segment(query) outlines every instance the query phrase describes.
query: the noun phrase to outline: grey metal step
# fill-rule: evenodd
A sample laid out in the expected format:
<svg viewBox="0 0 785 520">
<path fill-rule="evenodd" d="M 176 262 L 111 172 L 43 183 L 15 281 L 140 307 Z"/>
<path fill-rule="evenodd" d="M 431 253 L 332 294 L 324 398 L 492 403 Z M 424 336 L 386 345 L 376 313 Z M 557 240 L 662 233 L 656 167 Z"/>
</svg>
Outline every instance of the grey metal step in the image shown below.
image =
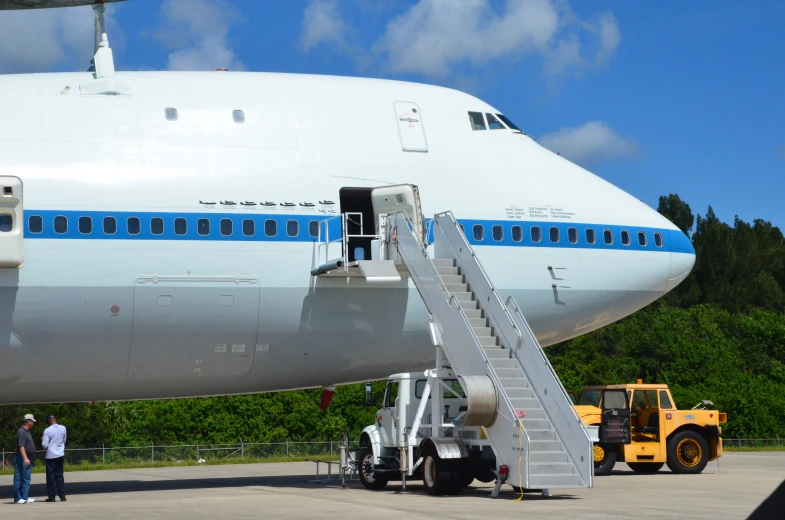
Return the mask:
<svg viewBox="0 0 785 520">
<path fill-rule="evenodd" d="M 519 368 L 518 360 L 513 358 L 509 358 L 509 349 L 503 349 L 503 351 L 507 353 L 508 357 L 504 358 L 491 358 L 490 361 L 491 366 L 495 369 L 512 368 Z"/>
<path fill-rule="evenodd" d="M 483 349 L 487 357 L 491 360 L 510 360 L 510 350 L 499 347 L 488 347 Z"/>
<path fill-rule="evenodd" d="M 516 410 L 523 410 L 525 413 L 525 418 L 534 419 L 547 419 L 547 415 L 544 409 L 538 408 L 531 408 L 515 407 Z"/>
<path fill-rule="evenodd" d="M 532 439 L 530 446 L 530 453 L 540 452 L 538 453 L 557 451 L 563 451 L 563 446 L 560 441 L 549 440 L 545 441 L 541 440 L 536 440 Z"/>
<path fill-rule="evenodd" d="M 512 400 L 519 398 L 536 400 L 534 392 L 526 381 L 519 378 L 499 378 L 501 384 L 508 397 Z"/>
<path fill-rule="evenodd" d="M 477 338 L 479 342 L 480 345 L 484 347 L 487 346 L 493 346 L 497 345 L 498 340 L 496 337 L 490 336 L 481 336 Z"/>
<path fill-rule="evenodd" d="M 452 259 L 448 259 L 434 258 L 436 259 L 432 259 L 433 264 L 437 267 L 439 268 L 450 267 L 454 267 L 456 262 Z"/>
<path fill-rule="evenodd" d="M 488 319 L 486 318 L 469 318 L 469 323 L 475 330 L 475 332 L 477 328 L 486 327 L 488 323 Z"/>
<path fill-rule="evenodd" d="M 545 430 L 550 428 L 550 421 L 546 418 L 536 418 L 532 417 L 526 413 L 522 421 L 524 430 L 528 431 L 530 429 Z"/>
<path fill-rule="evenodd" d="M 468 292 L 460 292 L 452 293 L 451 291 L 450 295 L 455 297 L 457 301 L 464 302 L 472 302 L 472 293 Z M 475 304 L 478 302 L 474 302 Z"/>
<path fill-rule="evenodd" d="M 559 474 L 537 475 L 531 474 L 529 482 L 533 489 L 550 488 L 561 488 L 559 487 L 571 488 L 582 487 L 582 481 L 579 475 L 575 474 Z"/>
<path fill-rule="evenodd" d="M 437 268 L 437 272 L 440 276 L 449 275 L 459 275 L 459 269 L 456 267 L 438 267 L 437 265 L 436 270 Z"/>
<path fill-rule="evenodd" d="M 483 317 L 483 311 L 477 307 L 477 302 L 462 302 L 469 305 L 460 305 L 463 309 L 464 314 L 466 315 L 468 319 L 479 319 Z M 470 306 L 474 303 L 474 307 Z"/>
<path fill-rule="evenodd" d="M 547 430 L 529 429 L 525 431 L 531 441 L 554 441 L 559 442 L 558 437 L 555 431 L 549 429 Z"/>
<path fill-rule="evenodd" d="M 531 464 L 530 467 L 532 474 L 541 475 L 549 475 L 558 474 L 563 475 L 576 474 L 573 464 L 569 462 L 563 462 L 559 463 L 543 463 Z"/>
<path fill-rule="evenodd" d="M 444 284 L 459 284 L 464 283 L 464 276 L 456 274 L 443 274 L 439 273 L 441 279 Z"/>
<path fill-rule="evenodd" d="M 460 306 L 466 310 L 467 309 L 474 309 L 482 311 L 480 310 L 478 302 L 474 300 L 462 300 L 458 299 Z"/>
<path fill-rule="evenodd" d="M 518 366 L 508 368 L 503 368 L 495 369 L 496 374 L 500 378 L 523 378 L 524 376 L 522 369 Z"/>
<path fill-rule="evenodd" d="M 515 389 L 524 391 L 529 395 L 525 396 L 518 396 L 514 397 L 510 395 L 511 391 L 508 390 L 508 395 L 512 404 L 518 409 L 522 409 L 528 411 L 537 409 L 541 409 L 539 401 L 535 398 L 533 390 L 530 388 Z M 520 391 L 516 393 L 524 393 Z"/>
<path fill-rule="evenodd" d="M 493 331 L 491 327 L 482 326 L 480 327 L 473 327 L 474 332 L 476 336 L 480 337 L 481 336 L 494 336 Z"/>
<path fill-rule="evenodd" d="M 530 451 L 530 460 L 532 464 L 543 463 L 569 463 L 569 455 L 563 451 Z"/>
<path fill-rule="evenodd" d="M 468 292 L 468 284 L 460 282 L 458 283 L 448 283 L 444 282 L 444 285 L 447 289 L 450 294 L 466 293 L 470 295 L 472 294 Z"/>
</svg>

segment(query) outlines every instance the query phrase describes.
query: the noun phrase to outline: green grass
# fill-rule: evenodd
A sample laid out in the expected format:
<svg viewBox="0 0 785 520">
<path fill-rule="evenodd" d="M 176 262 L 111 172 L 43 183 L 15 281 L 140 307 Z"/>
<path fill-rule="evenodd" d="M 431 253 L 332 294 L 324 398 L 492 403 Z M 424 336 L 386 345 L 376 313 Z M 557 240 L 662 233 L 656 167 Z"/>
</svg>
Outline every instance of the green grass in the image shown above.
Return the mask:
<svg viewBox="0 0 785 520">
<path fill-rule="evenodd" d="M 734 446 L 730 444 L 724 444 L 722 449 L 726 452 L 780 452 L 785 451 L 785 444 L 777 446 L 778 445 L 760 446 L 745 446 L 739 447 L 738 445 Z"/>
<path fill-rule="evenodd" d="M 234 458 L 212 459 L 200 464 L 194 460 L 145 462 L 139 461 L 128 461 L 112 463 L 97 463 L 65 464 L 65 472 L 86 471 L 130 469 L 193 466 L 238 464 L 297 462 L 309 460 L 325 461 L 338 459 L 338 455 L 288 456 L 281 456 L 258 458 Z M 33 473 L 45 473 L 45 464 L 40 459 L 33 468 Z M 13 467 L 0 470 L 0 475 L 13 475 Z"/>
</svg>

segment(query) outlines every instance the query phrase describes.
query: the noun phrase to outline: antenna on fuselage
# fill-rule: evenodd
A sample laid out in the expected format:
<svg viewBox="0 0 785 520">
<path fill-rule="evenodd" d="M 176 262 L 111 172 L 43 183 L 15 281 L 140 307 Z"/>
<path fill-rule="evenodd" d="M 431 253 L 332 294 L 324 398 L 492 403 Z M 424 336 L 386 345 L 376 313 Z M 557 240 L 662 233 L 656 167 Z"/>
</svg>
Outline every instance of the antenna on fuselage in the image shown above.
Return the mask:
<svg viewBox="0 0 785 520">
<path fill-rule="evenodd" d="M 94 11 L 94 24 L 95 28 L 94 41 L 94 56 L 91 60 L 88 72 L 96 72 L 98 78 L 114 74 L 113 55 L 107 38 L 105 16 L 106 6 L 100 0 L 92 6 Z M 111 66 L 111 72 L 107 74 L 98 74 L 97 68 L 99 69 L 108 64 Z M 101 49 L 106 49 L 101 55 L 102 61 L 101 65 L 96 65 Z"/>
<path fill-rule="evenodd" d="M 93 7 L 95 19 L 94 57 L 91 61 L 91 65 L 88 71 L 94 73 L 95 81 L 79 85 L 82 95 L 131 95 L 131 86 L 115 78 L 115 69 L 112 49 L 111 49 L 106 31 L 105 13 L 106 8 L 102 0 L 97 0 Z"/>
</svg>

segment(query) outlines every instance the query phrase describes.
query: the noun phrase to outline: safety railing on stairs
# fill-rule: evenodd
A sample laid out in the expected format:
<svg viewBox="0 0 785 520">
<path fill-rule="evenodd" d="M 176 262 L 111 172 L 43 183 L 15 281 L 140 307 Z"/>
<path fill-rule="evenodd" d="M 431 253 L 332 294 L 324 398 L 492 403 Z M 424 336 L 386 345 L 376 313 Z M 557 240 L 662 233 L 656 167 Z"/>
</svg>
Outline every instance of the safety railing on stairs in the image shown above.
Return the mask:
<svg viewBox="0 0 785 520">
<path fill-rule="evenodd" d="M 552 366 L 541 348 L 519 308 L 511 296 L 505 304 L 491 282 L 458 223 L 450 211 L 434 216 L 434 240 L 436 257 L 448 256 L 456 259 L 463 272 L 471 282 L 471 287 L 477 298 L 481 300 L 493 325 L 497 327 L 498 334 L 515 355 L 544 410 L 581 478 L 587 485 L 591 485 L 593 460 L 589 460 L 588 456 L 591 452 L 591 438 L 584 424 L 574 412 L 566 391 Z M 555 382 L 562 400 L 546 392 L 551 380 Z M 548 370 L 547 377 L 542 370 L 543 365 Z M 579 451 L 579 447 L 587 448 Z"/>
<path fill-rule="evenodd" d="M 458 341 L 462 338 L 471 338 L 472 345 L 463 345 L 470 347 L 481 356 L 481 360 L 490 373 L 492 381 L 497 388 L 502 388 L 501 382 L 487 357 L 461 304 L 454 296 L 449 294 L 424 246 L 412 231 L 413 227 L 406 213 L 402 211 L 390 214 L 390 226 L 394 231 L 389 234 L 395 238 L 397 250 L 404 262 L 414 283 L 431 315 L 438 318 L 437 324 L 444 337 L 447 332 Z M 515 408 L 505 392 L 501 392 L 507 413 L 499 407 L 498 413 L 520 427 L 524 446 L 525 474 L 521 476 L 523 487 L 529 487 L 530 463 L 530 438 L 515 415 Z M 457 350 L 454 348 L 445 352 L 452 362 Z"/>
</svg>

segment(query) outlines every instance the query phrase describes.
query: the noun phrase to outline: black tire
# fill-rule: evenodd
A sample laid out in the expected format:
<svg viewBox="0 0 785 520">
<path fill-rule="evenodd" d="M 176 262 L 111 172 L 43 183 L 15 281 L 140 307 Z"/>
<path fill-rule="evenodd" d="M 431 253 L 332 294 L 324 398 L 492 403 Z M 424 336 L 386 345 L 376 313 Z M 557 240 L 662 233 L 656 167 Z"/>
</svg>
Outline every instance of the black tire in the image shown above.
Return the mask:
<svg viewBox="0 0 785 520">
<path fill-rule="evenodd" d="M 460 486 L 454 474 L 454 468 L 450 466 L 449 461 L 444 460 L 439 457 L 435 450 L 429 449 L 423 455 L 423 483 L 427 493 L 431 495 L 456 494 L 460 491 Z"/>
<path fill-rule="evenodd" d="M 635 473 L 646 474 L 652 474 L 656 473 L 663 467 L 664 463 L 638 462 L 628 462 L 627 464 Z"/>
<path fill-rule="evenodd" d="M 707 440 L 700 434 L 696 432 L 687 430 L 676 434 L 668 440 L 667 447 L 667 456 L 668 466 L 674 473 L 681 474 L 699 474 L 704 470 L 709 460 L 709 446 Z"/>
<path fill-rule="evenodd" d="M 373 469 L 373 452 L 372 447 L 368 446 L 364 448 L 360 462 L 359 474 L 361 482 L 366 489 L 377 491 L 383 489 L 388 483 L 388 479 L 376 474 Z"/>
<path fill-rule="evenodd" d="M 468 460 L 462 460 L 456 465 L 455 476 L 460 486 L 463 487 L 471 485 L 475 479 L 476 471 L 475 465 Z"/>
<path fill-rule="evenodd" d="M 594 472 L 595 476 L 605 476 L 610 474 L 614 467 L 617 461 L 617 446 L 595 443 L 594 446 Z M 602 458 L 598 459 L 600 453 Z"/>
<path fill-rule="evenodd" d="M 481 470 L 475 475 L 475 479 L 483 483 L 490 483 L 495 481 L 497 477 L 491 470 Z"/>
</svg>

